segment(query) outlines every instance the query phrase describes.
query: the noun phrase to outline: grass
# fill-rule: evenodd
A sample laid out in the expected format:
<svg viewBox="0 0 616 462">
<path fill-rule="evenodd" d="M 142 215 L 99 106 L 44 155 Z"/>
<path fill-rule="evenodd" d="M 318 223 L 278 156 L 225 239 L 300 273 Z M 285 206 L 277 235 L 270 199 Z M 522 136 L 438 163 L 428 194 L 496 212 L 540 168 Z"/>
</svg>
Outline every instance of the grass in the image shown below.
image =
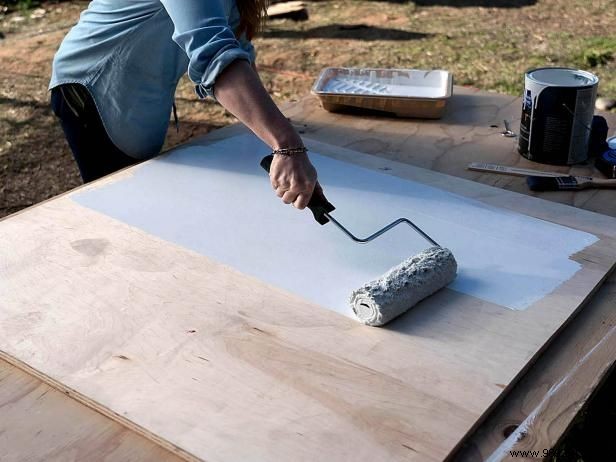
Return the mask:
<svg viewBox="0 0 616 462">
<path fill-rule="evenodd" d="M 306 71 L 315 76 L 325 65 L 430 68 L 444 68 L 454 73 L 456 83 L 519 96 L 523 90 L 524 73 L 531 68 L 547 66 L 560 66 L 582 68 L 595 73 L 601 78 L 599 94 L 616 97 L 616 35 L 615 30 L 616 13 L 611 0 L 573 0 L 569 2 L 549 0 L 535 2 L 521 1 L 516 3 L 532 5 L 516 8 L 478 7 L 456 7 L 457 1 L 417 2 L 423 4 L 432 3 L 438 6 L 421 6 L 412 2 L 391 2 L 356 0 L 308 3 L 311 19 L 307 23 L 279 22 L 269 24 L 268 31 L 276 31 L 275 38 L 257 39 L 257 47 L 265 58 L 280 53 L 281 48 L 292 46 L 298 50 L 315 49 L 319 52 L 316 58 L 293 53 L 285 68 Z M 373 37 L 368 41 L 349 31 L 347 40 L 334 26 L 352 24 L 373 27 L 364 29 L 364 35 Z M 312 31 L 319 27 L 330 27 L 330 36 L 315 38 Z M 281 42 L 284 35 L 280 30 L 294 30 L 298 39 Z M 399 40 L 405 34 L 416 34 L 415 38 Z M 335 46 L 336 53 L 326 51 L 327 46 Z M 500 2 L 483 1 L 486 6 Z"/>
<path fill-rule="evenodd" d="M 612 37 L 593 37 L 588 39 L 587 39 L 582 43 L 578 62 L 580 66 L 592 68 L 603 67 L 607 67 L 614 59 L 614 55 L 616 52 L 616 38 Z"/>
<path fill-rule="evenodd" d="M 31 9 L 38 7 L 42 2 L 38 0 L 2 0 L 1 4 L 5 7 L 7 11 L 18 11 L 24 13 Z"/>
</svg>

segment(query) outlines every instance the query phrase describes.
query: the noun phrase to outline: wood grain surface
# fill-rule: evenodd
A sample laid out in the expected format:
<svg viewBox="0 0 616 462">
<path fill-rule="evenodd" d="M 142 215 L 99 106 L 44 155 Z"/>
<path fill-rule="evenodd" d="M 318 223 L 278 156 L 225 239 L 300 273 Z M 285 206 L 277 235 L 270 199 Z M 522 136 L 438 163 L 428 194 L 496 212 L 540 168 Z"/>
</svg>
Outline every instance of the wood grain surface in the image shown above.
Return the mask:
<svg viewBox="0 0 616 462">
<path fill-rule="evenodd" d="M 165 462 L 178 462 L 182 460 L 173 454 L 99 413 L 82 405 L 65 394 L 34 377 L 2 361 L 0 367 L 0 462 L 68 462 L 101 461 L 146 462 L 156 461 Z"/>
<path fill-rule="evenodd" d="M 544 443 L 565 431 L 570 424 L 570 416 L 580 411 L 585 401 L 602 382 L 610 372 L 611 368 L 605 368 L 605 364 L 613 364 L 616 357 L 616 326 L 612 326 L 605 335 L 582 359 L 579 363 L 573 364 L 570 372 L 548 390 L 541 401 L 488 458 L 492 461 L 500 461 L 511 460 L 513 454 L 531 454 L 531 458 L 538 459 L 556 455 L 555 451 Z M 582 376 L 591 377 L 590 381 L 577 381 Z M 563 414 L 559 409 L 563 405 L 569 411 Z M 558 402 L 558 407 L 552 404 Z M 606 459 L 612 457 L 606 454 Z"/>
<path fill-rule="evenodd" d="M 81 401 L 185 457 L 206 460 L 312 460 L 319 454 L 335 460 L 441 460 L 449 455 L 585 299 L 616 262 L 615 221 L 587 212 L 525 197 L 408 166 L 312 142 L 323 153 L 374 168 L 385 165 L 395 174 L 511 209 L 519 207 L 537 216 L 595 233 L 602 240 L 575 256 L 583 269 L 543 301 L 520 313 L 451 291 L 442 291 L 388 329 L 373 329 L 309 303 L 195 253 L 169 243 L 74 203 L 69 194 L 0 223 L 2 261 L 0 295 L 5 304 L 0 321 L 0 344 L 3 356 Z M 128 170 L 104 181 L 118 181 L 133 170 Z"/>
</svg>

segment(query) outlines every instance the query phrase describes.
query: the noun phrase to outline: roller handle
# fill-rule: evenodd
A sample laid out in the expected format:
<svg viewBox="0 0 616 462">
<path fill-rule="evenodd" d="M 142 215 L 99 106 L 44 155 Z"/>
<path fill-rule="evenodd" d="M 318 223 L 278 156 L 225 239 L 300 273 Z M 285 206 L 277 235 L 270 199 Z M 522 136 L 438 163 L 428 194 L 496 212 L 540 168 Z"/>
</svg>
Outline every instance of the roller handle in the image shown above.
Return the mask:
<svg viewBox="0 0 616 462">
<path fill-rule="evenodd" d="M 325 197 L 322 192 L 315 190 L 307 206 L 313 214 L 315 219 L 319 224 L 323 225 L 329 222 L 329 220 L 325 215 L 325 213 L 329 213 L 336 209 Z M 265 171 L 269 173 L 272 161 L 274 156 L 270 154 L 262 159 L 260 163 L 261 166 Z"/>
</svg>

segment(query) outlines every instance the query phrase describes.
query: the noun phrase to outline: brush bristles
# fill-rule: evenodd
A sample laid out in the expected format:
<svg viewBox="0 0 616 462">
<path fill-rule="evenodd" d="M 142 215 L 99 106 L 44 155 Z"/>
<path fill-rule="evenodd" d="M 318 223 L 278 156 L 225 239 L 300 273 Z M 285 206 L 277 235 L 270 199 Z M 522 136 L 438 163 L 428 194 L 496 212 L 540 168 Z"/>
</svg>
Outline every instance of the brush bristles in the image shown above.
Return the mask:
<svg viewBox="0 0 616 462">
<path fill-rule="evenodd" d="M 532 191 L 543 191 L 566 190 L 578 190 L 582 188 L 576 177 L 571 176 L 557 177 L 551 177 L 529 176 L 527 179 L 527 184 Z"/>
</svg>

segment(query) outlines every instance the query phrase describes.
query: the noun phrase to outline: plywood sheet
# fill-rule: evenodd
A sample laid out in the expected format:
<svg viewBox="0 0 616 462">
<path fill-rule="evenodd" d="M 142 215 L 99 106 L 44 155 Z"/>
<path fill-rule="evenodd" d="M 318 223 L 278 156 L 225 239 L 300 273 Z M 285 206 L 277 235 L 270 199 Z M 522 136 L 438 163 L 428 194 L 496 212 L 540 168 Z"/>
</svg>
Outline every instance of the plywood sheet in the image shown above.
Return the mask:
<svg viewBox="0 0 616 462">
<path fill-rule="evenodd" d="M 449 454 L 610 270 L 616 260 L 612 228 L 598 226 L 591 213 L 536 203 L 536 216 L 557 217 L 581 231 L 595 235 L 599 239 L 570 258 L 581 266 L 570 279 L 524 310 L 516 311 L 457 290 L 447 289 L 424 302 L 387 329 L 372 329 L 212 258 L 78 203 L 70 194 L 0 223 L 0 349 L 4 358 L 22 367 L 27 367 L 47 381 L 167 447 L 204 460 L 311 460 L 324 457 L 333 460 L 441 460 Z M 389 163 L 390 172 L 463 195 L 515 207 L 516 201 L 508 193 Z M 371 165 L 361 155 L 320 146 L 318 151 Z M 98 188 L 133 177 L 133 169 L 89 187 Z M 210 197 L 194 196 L 206 209 Z M 141 194 L 158 194 L 148 189 Z M 134 213 L 148 214 L 147 208 Z"/>
</svg>

